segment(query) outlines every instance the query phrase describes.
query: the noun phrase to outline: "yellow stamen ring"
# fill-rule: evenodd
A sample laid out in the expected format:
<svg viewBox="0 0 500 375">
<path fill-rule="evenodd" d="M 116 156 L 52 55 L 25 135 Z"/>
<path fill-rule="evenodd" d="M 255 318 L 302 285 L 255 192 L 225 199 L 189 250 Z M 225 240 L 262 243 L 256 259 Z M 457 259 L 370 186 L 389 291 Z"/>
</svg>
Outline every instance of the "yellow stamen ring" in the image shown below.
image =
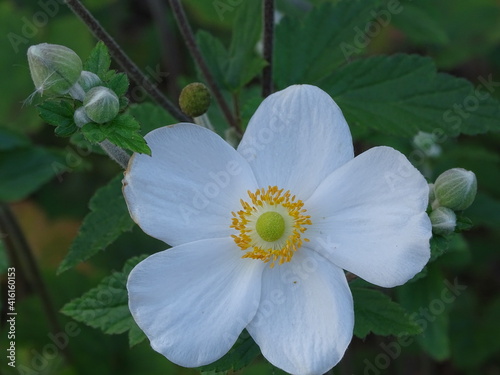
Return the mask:
<svg viewBox="0 0 500 375">
<path fill-rule="evenodd" d="M 274 267 L 275 262 L 282 264 L 291 260 L 295 252 L 302 246 L 303 242 L 308 242 L 308 238 L 302 238 L 301 235 L 307 230 L 306 225 L 311 225 L 310 216 L 303 214 L 307 211 L 303 207 L 304 203 L 289 192 L 274 186 L 269 186 L 267 190 L 263 188 L 257 189 L 254 193 L 248 191 L 250 202 L 241 199 L 242 211 L 232 212 L 233 218 L 230 227 L 236 229 L 239 233 L 232 236 L 235 242 L 241 249 L 246 251 L 242 258 L 258 259 L 267 262 L 271 262 L 270 267 Z"/>
</svg>

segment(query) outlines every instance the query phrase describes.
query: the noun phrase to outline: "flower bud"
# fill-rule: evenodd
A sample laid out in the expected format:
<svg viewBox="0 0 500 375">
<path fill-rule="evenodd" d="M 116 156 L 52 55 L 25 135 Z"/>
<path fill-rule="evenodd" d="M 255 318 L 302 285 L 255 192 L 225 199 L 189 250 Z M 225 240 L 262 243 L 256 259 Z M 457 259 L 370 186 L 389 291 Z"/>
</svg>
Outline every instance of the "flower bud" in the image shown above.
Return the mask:
<svg viewBox="0 0 500 375">
<path fill-rule="evenodd" d="M 80 76 L 78 80 L 78 82 L 84 91 L 85 92 L 86 92 L 93 88 L 97 86 L 102 85 L 102 82 L 99 77 L 95 74 L 89 71 L 82 71 Z"/>
<path fill-rule="evenodd" d="M 431 221 L 433 233 L 440 235 L 446 235 L 451 234 L 454 230 L 456 226 L 456 215 L 453 210 L 445 207 L 439 207 L 430 213 L 429 217 Z"/>
<path fill-rule="evenodd" d="M 184 88 L 181 92 L 179 99 L 179 104 L 182 111 L 187 115 L 193 117 L 198 117 L 206 113 L 210 104 L 211 98 L 210 93 L 208 89 L 204 84 L 200 83 L 191 83 Z"/>
<path fill-rule="evenodd" d="M 443 206 L 451 209 L 455 211 L 463 210 L 469 207 L 472 203 L 474 201 L 477 190 L 477 181 L 474 173 L 461 168 L 453 168 L 442 173 L 436 180 L 434 186 L 436 200 L 439 206 Z"/>
<path fill-rule="evenodd" d="M 115 118 L 119 111 L 119 97 L 110 89 L 102 86 L 98 86 L 91 89 L 87 92 L 83 103 L 86 115 L 94 122 L 100 124 L 108 122 Z"/>
<path fill-rule="evenodd" d="M 82 106 L 75 110 L 73 118 L 76 125 L 80 128 L 89 123 L 93 121 L 86 115 L 85 108 Z"/>
<path fill-rule="evenodd" d="M 43 95 L 44 91 L 50 94 L 66 94 L 70 89 L 78 80 L 82 71 L 82 62 L 78 55 L 72 50 L 64 46 L 44 43 L 29 47 L 27 54 L 31 76 L 37 91 Z"/>
<path fill-rule="evenodd" d="M 437 136 L 433 134 L 425 132 L 420 131 L 414 136 L 413 141 L 414 145 L 423 152 L 426 156 L 431 157 L 438 157 L 441 153 L 441 147 L 437 143 Z"/>
</svg>

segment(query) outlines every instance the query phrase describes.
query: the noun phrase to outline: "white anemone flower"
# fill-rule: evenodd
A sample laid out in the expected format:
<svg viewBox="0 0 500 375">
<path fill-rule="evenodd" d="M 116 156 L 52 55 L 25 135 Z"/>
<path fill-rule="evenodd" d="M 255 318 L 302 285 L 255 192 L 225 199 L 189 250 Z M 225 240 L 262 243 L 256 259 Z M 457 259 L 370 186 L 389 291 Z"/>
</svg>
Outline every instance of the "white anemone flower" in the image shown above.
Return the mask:
<svg viewBox="0 0 500 375">
<path fill-rule="evenodd" d="M 252 118 L 237 151 L 214 132 L 193 124 L 182 123 L 157 129 L 145 136 L 153 155 L 134 154 L 124 179 L 124 194 L 132 217 L 146 233 L 173 247 L 150 256 L 133 269 L 128 280 L 129 306 L 134 319 L 150 340 L 152 347 L 171 361 L 185 367 L 198 367 L 215 361 L 228 352 L 244 329 L 252 336 L 266 359 L 279 368 L 294 374 L 324 374 L 340 361 L 353 336 L 354 317 L 352 296 L 343 270 L 349 271 L 369 282 L 385 288 L 404 284 L 423 268 L 430 256 L 431 223 L 426 212 L 429 190 L 425 179 L 400 152 L 388 147 L 375 147 L 355 157 L 350 131 L 340 109 L 327 93 L 314 86 L 296 84 L 265 99 Z"/>
</svg>

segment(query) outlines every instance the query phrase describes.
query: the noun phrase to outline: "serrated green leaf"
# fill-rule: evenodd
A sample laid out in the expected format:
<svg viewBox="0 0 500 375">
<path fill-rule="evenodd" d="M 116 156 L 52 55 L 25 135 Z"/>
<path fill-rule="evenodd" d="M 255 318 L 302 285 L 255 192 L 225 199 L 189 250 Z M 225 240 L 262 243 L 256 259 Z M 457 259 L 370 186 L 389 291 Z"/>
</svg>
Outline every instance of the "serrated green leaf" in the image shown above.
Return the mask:
<svg viewBox="0 0 500 375">
<path fill-rule="evenodd" d="M 199 368 L 200 372 L 213 372 L 237 371 L 249 365 L 260 353 L 260 349 L 246 330 L 244 330 L 231 350 L 224 356 L 215 362 Z"/>
<path fill-rule="evenodd" d="M 106 139 L 115 145 L 124 149 L 146 154 L 150 155 L 151 151 L 140 133 L 140 124 L 130 115 L 126 114 L 122 114 L 113 119 L 110 123 L 104 124 L 100 124 L 90 123 L 83 126 L 82 131 L 85 137 L 92 142 L 101 142 Z"/>
<path fill-rule="evenodd" d="M 439 137 L 455 136 L 461 133 L 474 134 L 500 130 L 500 104 L 488 94 L 494 85 L 485 80 L 479 94 L 468 81 L 437 72 L 432 59 L 415 55 L 400 54 L 392 56 L 378 56 L 356 61 L 341 68 L 318 84 L 333 97 L 343 112 L 349 124 L 373 129 L 388 134 L 403 136 L 413 136 L 419 131 L 434 133 Z M 460 114 L 468 100 L 477 100 L 478 107 Z"/>
<path fill-rule="evenodd" d="M 136 344 L 143 340 L 146 336 L 138 334 L 138 328 L 130 313 L 128 306 L 128 296 L 126 286 L 128 275 L 134 266 L 144 259 L 147 256 L 140 256 L 129 259 L 126 263 L 121 272 L 115 272 L 101 281 L 97 287 L 90 290 L 80 297 L 66 304 L 60 312 L 76 320 L 92 327 L 101 329 L 105 334 L 120 334 L 129 331 L 129 341 L 131 345 Z"/>
<path fill-rule="evenodd" d="M 397 288 L 398 295 L 400 303 L 410 312 L 413 319 L 423 330 L 421 334 L 416 337 L 416 340 L 425 351 L 437 360 L 443 360 L 449 357 L 450 353 L 450 343 L 448 331 L 449 320 L 448 313 L 450 305 L 455 299 L 460 290 L 444 282 L 444 278 L 437 265 L 434 263 L 427 266 L 428 272 L 428 276 L 413 283 L 409 283 Z"/>
<path fill-rule="evenodd" d="M 107 48 L 103 42 L 99 41 L 91 52 L 88 58 L 84 64 L 84 70 L 86 70 L 97 74 L 102 81 L 105 81 L 106 75 L 109 69 L 111 63 L 111 59 Z"/>
<path fill-rule="evenodd" d="M 77 127 L 73 120 L 74 110 L 73 105 L 67 101 L 61 100 L 48 100 L 37 106 L 40 117 L 45 121 L 51 125 L 56 126 L 55 134 L 62 137 L 68 137 L 77 131 Z"/>
<path fill-rule="evenodd" d="M 242 87 L 259 74 L 262 69 L 267 63 L 255 53 L 255 47 L 261 35 L 261 23 L 262 2 L 258 0 L 248 0 L 239 5 L 232 29 L 232 38 L 228 49 L 216 38 L 206 32 L 202 31 L 197 33 L 197 40 L 201 51 L 206 60 L 217 83 L 223 88 L 234 93 L 238 92 Z"/>
<path fill-rule="evenodd" d="M 59 152 L 51 151 L 38 147 L 25 147 L 7 151 L 0 152 L 0 201 L 13 202 L 25 198 L 49 181 L 58 174 L 60 165 L 64 165 L 65 159 Z"/>
<path fill-rule="evenodd" d="M 124 73 L 120 73 L 112 72 L 115 74 L 112 74 L 106 82 L 108 87 L 109 88 L 115 92 L 115 93 L 118 97 L 122 96 L 126 94 L 129 87 L 129 81 L 127 75 Z"/>
<path fill-rule="evenodd" d="M 306 83 L 314 83 L 329 74 L 337 67 L 348 60 L 351 56 L 349 52 L 351 48 L 361 53 L 364 47 L 358 48 L 355 39 L 358 28 L 363 30 L 369 22 L 380 3 L 378 0 L 357 0 L 355 1 L 340 1 L 335 4 L 327 3 L 308 12 L 306 16 L 299 18 L 284 17 L 276 28 L 276 46 L 280 46 L 275 50 L 273 74 L 277 87 L 281 89 L 293 84 Z"/>
<path fill-rule="evenodd" d="M 107 185 L 97 190 L 95 194 L 90 201 L 89 206 L 91 212 L 84 219 L 78 234 L 71 246 L 67 255 L 58 268 L 58 273 L 63 272 L 83 261 L 88 259 L 111 244 L 124 232 L 130 230 L 134 224 L 130 216 L 121 190 L 122 186 L 122 176 L 119 175 Z"/>
<path fill-rule="evenodd" d="M 419 326 L 411 320 L 407 312 L 398 304 L 390 299 L 390 297 L 379 291 L 371 289 L 354 287 L 351 288 L 354 301 L 355 322 L 354 333 L 357 337 L 364 338 L 371 332 L 378 335 L 387 336 L 391 335 L 400 336 L 414 335 L 421 332 Z"/>
</svg>

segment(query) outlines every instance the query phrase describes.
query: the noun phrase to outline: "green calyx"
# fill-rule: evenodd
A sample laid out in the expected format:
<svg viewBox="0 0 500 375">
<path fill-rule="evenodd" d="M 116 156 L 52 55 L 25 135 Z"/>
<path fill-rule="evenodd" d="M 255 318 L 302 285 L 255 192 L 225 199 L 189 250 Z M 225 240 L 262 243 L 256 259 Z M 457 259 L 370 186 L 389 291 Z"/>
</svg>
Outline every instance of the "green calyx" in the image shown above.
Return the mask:
<svg viewBox="0 0 500 375">
<path fill-rule="evenodd" d="M 285 231 L 285 221 L 281 214 L 271 211 L 263 214 L 257 219 L 256 226 L 256 230 L 259 236 L 265 241 L 269 242 L 273 242 L 281 238 Z"/>
</svg>

